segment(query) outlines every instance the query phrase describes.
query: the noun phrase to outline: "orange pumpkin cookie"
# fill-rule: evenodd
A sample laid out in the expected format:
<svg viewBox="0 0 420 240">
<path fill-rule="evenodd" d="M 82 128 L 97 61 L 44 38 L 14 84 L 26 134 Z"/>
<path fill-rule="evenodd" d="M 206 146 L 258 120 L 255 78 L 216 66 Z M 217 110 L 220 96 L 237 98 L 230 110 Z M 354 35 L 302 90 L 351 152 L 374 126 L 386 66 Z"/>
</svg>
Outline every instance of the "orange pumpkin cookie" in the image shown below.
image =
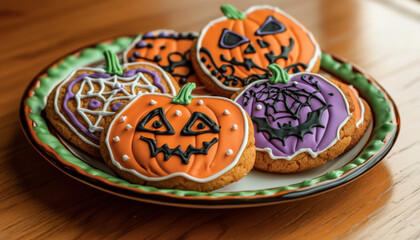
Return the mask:
<svg viewBox="0 0 420 240">
<path fill-rule="evenodd" d="M 143 61 L 154 63 L 161 67 L 172 75 L 181 87 L 188 82 L 194 82 L 197 86 L 192 94 L 205 95 L 209 93 L 199 79 L 195 72 L 191 62 L 191 47 L 198 34 L 194 32 L 186 33 L 178 33 L 172 30 L 156 30 L 139 36 L 133 43 L 124 53 L 124 61 L 129 63 Z"/>
<path fill-rule="evenodd" d="M 51 92 L 48 98 L 46 109 L 46 116 L 54 127 L 66 140 L 88 153 L 95 156 L 100 156 L 99 145 L 99 138 L 107 119 L 111 118 L 122 106 L 138 95 L 144 92 L 151 92 L 166 93 L 175 96 L 179 89 L 178 85 L 173 78 L 158 66 L 150 63 L 143 62 L 120 65 L 116 54 L 110 51 L 105 51 L 106 65 L 106 69 L 98 68 L 79 68 L 74 71 Z"/>
<path fill-rule="evenodd" d="M 272 78 L 253 82 L 233 96 L 236 102 L 241 105 L 250 116 L 254 125 L 255 144 L 257 149 L 255 168 L 269 172 L 286 173 L 299 172 L 322 165 L 342 154 L 350 143 L 355 127 L 354 107 L 349 94 L 340 82 L 331 82 L 322 76 L 314 73 L 298 73 L 289 75 L 276 64 L 271 64 L 268 68 L 272 73 Z"/>
<path fill-rule="evenodd" d="M 352 149 L 350 148 L 354 147 L 364 134 L 368 127 L 372 117 L 372 114 L 369 106 L 365 100 L 360 97 L 358 91 L 352 85 L 342 84 L 347 90 L 349 93 L 355 106 L 355 110 L 353 114 L 355 115 L 356 127 L 356 128 L 352 136 L 352 139 L 350 144 L 347 148 L 347 150 Z"/>
<path fill-rule="evenodd" d="M 117 174 L 131 182 L 163 188 L 174 188 L 186 190 L 209 191 L 225 186 L 242 178 L 252 169 L 255 158 L 255 151 L 253 131 L 248 115 L 241 107 L 230 99 L 208 96 L 202 96 L 191 97 L 191 91 L 195 88 L 195 83 L 187 83 L 180 91 L 177 97 L 173 98 L 169 95 L 146 93 L 134 100 L 118 113 L 101 136 L 101 153 L 105 161 Z"/>
<path fill-rule="evenodd" d="M 193 49 L 193 65 L 202 81 L 210 90 L 216 94 L 229 97 L 241 88 L 256 80 L 270 78 L 267 68 L 269 64 L 276 63 L 290 73 L 305 71 L 317 72 L 319 70 L 321 51 L 317 43 L 310 32 L 297 21 L 276 7 L 266 6 L 255 6 L 250 8 L 245 12 L 241 12 L 230 5 L 222 5 L 221 8 L 225 16 L 212 21 L 206 26 L 202 30 Z"/>
</svg>

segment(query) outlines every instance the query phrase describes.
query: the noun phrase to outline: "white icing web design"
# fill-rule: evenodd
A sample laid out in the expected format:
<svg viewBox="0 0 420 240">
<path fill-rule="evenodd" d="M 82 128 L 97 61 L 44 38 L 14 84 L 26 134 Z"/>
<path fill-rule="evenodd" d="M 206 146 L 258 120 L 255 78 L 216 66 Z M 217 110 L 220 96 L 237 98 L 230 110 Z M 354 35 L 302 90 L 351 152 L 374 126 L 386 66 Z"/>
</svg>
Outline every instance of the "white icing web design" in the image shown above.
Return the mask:
<svg viewBox="0 0 420 240">
<path fill-rule="evenodd" d="M 167 94 L 174 96 L 176 91 L 169 76 L 159 67 L 151 63 L 141 62 L 142 63 L 125 64 L 121 67 L 125 69 L 125 73 L 135 71 L 134 75 L 125 77 L 113 75 L 109 76 L 104 69 L 84 67 L 75 70 L 57 87 L 54 102 L 54 107 L 57 114 L 66 125 L 82 140 L 86 143 L 94 147 L 99 148 L 98 141 L 98 137 L 93 133 L 103 131 L 103 119 L 113 115 L 123 104 L 128 102 L 145 92 L 155 92 L 163 87 Z M 73 111 L 67 108 L 67 105 L 72 98 L 76 105 L 76 110 Z M 77 92 L 72 92 L 68 97 L 69 87 L 72 88 L 77 84 L 78 88 Z M 80 71 L 90 72 L 85 75 L 82 79 L 77 80 Z M 147 68 L 143 70 L 143 66 L 149 66 L 154 69 L 148 73 Z M 76 115 L 80 116 L 85 124 L 78 121 Z M 160 78 L 156 82 L 155 72 Z M 152 79 L 148 78 L 149 74 L 153 75 Z M 161 85 L 162 81 L 166 83 L 166 86 Z M 63 96 L 63 88 L 65 88 L 65 95 Z M 60 103 L 59 98 L 64 100 Z M 59 104 L 63 108 L 61 111 Z M 142 71 L 136 71 L 142 69 Z"/>
<path fill-rule="evenodd" d="M 104 117 L 112 115 L 116 113 L 111 109 L 111 104 L 117 100 L 124 100 L 128 101 L 142 93 L 138 88 L 146 89 L 149 92 L 155 92 L 159 89 L 149 81 L 147 79 L 142 73 L 138 73 L 131 77 L 120 77 L 115 75 L 108 78 L 97 78 L 85 77 L 82 81 L 79 89 L 75 95 L 75 99 L 77 103 L 77 112 L 81 115 L 88 125 L 89 132 L 103 131 L 103 127 L 100 127 L 99 124 Z M 86 98 L 92 98 L 101 99 L 101 106 L 94 110 L 81 107 L 81 102 Z M 97 116 L 96 120 L 92 122 L 87 115 L 88 114 Z M 95 90 L 95 85 L 100 87 L 99 91 Z M 139 82 L 140 79 L 147 84 L 143 84 Z M 90 90 L 85 91 L 86 86 Z M 126 87 L 130 87 L 128 92 Z"/>
</svg>

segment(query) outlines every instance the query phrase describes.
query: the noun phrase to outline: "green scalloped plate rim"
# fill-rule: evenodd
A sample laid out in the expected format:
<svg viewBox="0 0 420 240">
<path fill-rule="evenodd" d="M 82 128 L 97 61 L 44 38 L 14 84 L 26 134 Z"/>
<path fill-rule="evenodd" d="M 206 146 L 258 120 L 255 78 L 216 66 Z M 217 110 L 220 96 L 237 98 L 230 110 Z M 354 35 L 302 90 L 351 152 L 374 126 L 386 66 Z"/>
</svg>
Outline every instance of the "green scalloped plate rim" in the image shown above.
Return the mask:
<svg viewBox="0 0 420 240">
<path fill-rule="evenodd" d="M 397 108 L 391 98 L 379 84 L 353 64 L 348 63 L 342 59 L 323 53 L 321 60 L 321 69 L 355 86 L 370 105 L 373 112 L 374 120 L 373 130 L 369 140 L 357 157 L 343 167 L 327 173 L 319 177 L 305 180 L 299 183 L 275 188 L 254 191 L 232 192 L 201 192 L 172 189 L 162 189 L 130 183 L 122 179 L 110 175 L 92 167 L 76 157 L 51 133 L 42 113 L 45 106 L 45 100 L 52 88 L 75 68 L 103 60 L 103 51 L 109 49 L 119 53 L 128 47 L 136 37 L 120 37 L 112 40 L 104 41 L 92 47 L 84 48 L 71 54 L 48 67 L 33 80 L 26 90 L 21 101 L 20 114 L 20 122 L 24 133 L 34 148 L 53 165 L 68 175 L 91 186 L 116 195 L 141 201 L 176 206 L 206 208 L 228 208 L 267 205 L 310 196 L 332 189 L 350 181 L 366 172 L 379 162 L 387 154 L 394 144 L 400 128 L 400 120 Z"/>
</svg>

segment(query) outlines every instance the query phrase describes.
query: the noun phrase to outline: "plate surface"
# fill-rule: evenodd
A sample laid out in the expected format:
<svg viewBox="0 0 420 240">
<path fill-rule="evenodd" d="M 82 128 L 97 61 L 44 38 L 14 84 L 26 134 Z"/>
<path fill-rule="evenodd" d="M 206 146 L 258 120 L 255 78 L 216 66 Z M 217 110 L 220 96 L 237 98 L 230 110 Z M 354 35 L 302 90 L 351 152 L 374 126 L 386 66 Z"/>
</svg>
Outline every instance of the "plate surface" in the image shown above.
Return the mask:
<svg viewBox="0 0 420 240">
<path fill-rule="evenodd" d="M 209 193 L 171 189 L 162 189 L 130 183 L 114 174 L 102 161 L 90 157 L 77 150 L 58 136 L 49 126 L 43 112 L 48 93 L 76 67 L 101 65 L 103 61 L 103 50 L 110 49 L 117 52 L 121 52 L 131 44 L 133 37 L 121 37 L 79 50 L 55 62 L 34 78 L 26 90 L 22 99 L 20 111 L 20 120 L 23 131 L 34 148 L 53 165 L 68 175 L 88 185 L 116 195 L 140 201 L 176 206 L 204 208 L 230 208 L 268 205 L 310 196 L 342 185 L 362 175 L 384 158 L 394 144 L 399 132 L 400 122 L 398 111 L 392 99 L 380 85 L 358 67 L 337 57 L 326 54 L 322 55 L 321 65 L 322 73 L 328 74 L 357 88 L 362 95 L 372 108 L 373 120 L 363 138 L 353 149 L 323 166 L 298 174 L 273 174 L 265 173 L 255 170 L 239 181 Z"/>
</svg>

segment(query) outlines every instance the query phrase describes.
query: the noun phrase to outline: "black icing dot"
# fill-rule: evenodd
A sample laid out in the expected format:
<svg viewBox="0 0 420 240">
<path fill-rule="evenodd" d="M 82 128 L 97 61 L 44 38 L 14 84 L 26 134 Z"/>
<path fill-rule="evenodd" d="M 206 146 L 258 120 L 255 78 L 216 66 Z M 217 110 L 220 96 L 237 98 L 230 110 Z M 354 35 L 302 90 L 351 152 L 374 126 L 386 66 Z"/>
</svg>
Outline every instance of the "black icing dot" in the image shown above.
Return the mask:
<svg viewBox="0 0 420 240">
<path fill-rule="evenodd" d="M 192 39 L 195 38 L 194 34 L 192 33 L 188 33 L 187 35 L 187 39 L 188 38 Z"/>
<path fill-rule="evenodd" d="M 216 70 L 212 70 L 211 73 L 214 77 L 215 76 L 218 74 L 218 71 Z"/>
<path fill-rule="evenodd" d="M 211 68 L 212 67 L 209 63 L 207 66 L 207 68 Z"/>
<path fill-rule="evenodd" d="M 227 80 L 226 79 L 223 83 L 224 85 L 229 86 L 229 81 Z"/>
<path fill-rule="evenodd" d="M 166 45 L 165 47 L 164 45 L 159 48 L 162 50 L 166 49 Z"/>
<path fill-rule="evenodd" d="M 161 56 L 158 56 L 158 55 L 154 57 L 154 61 L 157 62 L 161 61 L 162 60 Z"/>
<path fill-rule="evenodd" d="M 226 66 L 222 66 L 221 65 L 220 70 L 222 73 L 226 73 L 227 71 L 227 70 Z"/>
<path fill-rule="evenodd" d="M 328 93 L 329 96 L 334 96 L 334 93 Z"/>
<path fill-rule="evenodd" d="M 135 51 L 133 54 L 134 57 L 139 58 L 140 58 L 140 56 L 139 52 Z"/>
<path fill-rule="evenodd" d="M 217 78 L 219 80 L 221 80 L 223 78 L 220 74 Z"/>
<path fill-rule="evenodd" d="M 204 62 L 202 63 L 206 62 L 207 59 L 204 57 L 202 57 L 201 60 L 201 62 Z"/>
<path fill-rule="evenodd" d="M 156 121 L 153 122 L 152 126 L 155 128 L 159 128 L 164 124 L 161 122 L 156 120 Z"/>
<path fill-rule="evenodd" d="M 147 48 L 153 48 L 155 46 L 153 44 L 149 43 L 147 44 Z"/>
<path fill-rule="evenodd" d="M 184 77 L 182 77 L 181 79 L 180 77 L 179 83 L 181 84 L 185 84 L 187 81 L 188 80 Z"/>
<path fill-rule="evenodd" d="M 239 83 L 238 82 L 237 80 L 233 80 L 232 83 L 233 86 L 235 86 Z"/>
<path fill-rule="evenodd" d="M 197 126 L 198 129 L 203 129 L 207 126 L 203 123 L 199 123 Z"/>
<path fill-rule="evenodd" d="M 135 62 L 136 58 L 135 60 L 135 57 L 131 57 L 127 60 L 129 60 L 129 62 Z"/>
</svg>

